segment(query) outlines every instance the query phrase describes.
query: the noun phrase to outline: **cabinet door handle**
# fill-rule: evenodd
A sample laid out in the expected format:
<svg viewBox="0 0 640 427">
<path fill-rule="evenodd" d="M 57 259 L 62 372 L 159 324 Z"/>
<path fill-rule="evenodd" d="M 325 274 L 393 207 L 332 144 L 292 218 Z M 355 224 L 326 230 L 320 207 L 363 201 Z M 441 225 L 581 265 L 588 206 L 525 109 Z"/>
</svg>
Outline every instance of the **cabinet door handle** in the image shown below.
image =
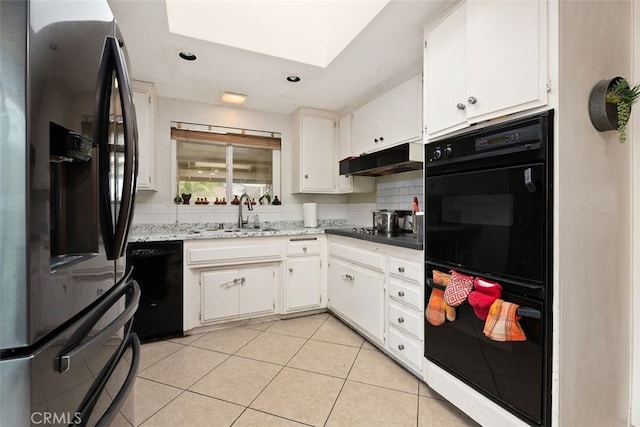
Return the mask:
<svg viewBox="0 0 640 427">
<path fill-rule="evenodd" d="M 404 350 L 404 345 L 400 344 L 399 346 L 398 344 L 398 349 L 400 350 Z"/>
<path fill-rule="evenodd" d="M 398 272 L 402 273 L 405 272 L 405 268 L 403 267 L 399 267 L 398 270 Z"/>
<path fill-rule="evenodd" d="M 472 104 L 476 104 L 477 100 L 478 99 L 473 96 L 470 96 L 467 101 L 469 102 L 467 103 L 474 105 Z"/>
<path fill-rule="evenodd" d="M 466 106 L 464 104 L 460 103 L 459 102 L 456 106 L 457 109 L 463 111 L 461 110 L 465 110 Z"/>
<path fill-rule="evenodd" d="M 308 173 L 307 175 L 306 173 L 304 176 L 305 179 L 308 179 L 309 177 Z"/>
<path fill-rule="evenodd" d="M 376 138 L 374 138 L 374 143 L 378 143 L 378 139 Z"/>
<path fill-rule="evenodd" d="M 405 293 L 403 291 L 399 291 L 398 294 L 399 297 L 404 297 Z"/>
<path fill-rule="evenodd" d="M 379 139 L 381 142 L 384 141 L 384 137 L 381 136 Z"/>
<path fill-rule="evenodd" d="M 405 319 L 404 321 L 404 318 L 400 317 L 396 320 L 398 320 L 398 323 L 404 323 Z"/>
<path fill-rule="evenodd" d="M 289 272 L 292 273 L 293 272 L 293 268 L 289 268 Z"/>
</svg>

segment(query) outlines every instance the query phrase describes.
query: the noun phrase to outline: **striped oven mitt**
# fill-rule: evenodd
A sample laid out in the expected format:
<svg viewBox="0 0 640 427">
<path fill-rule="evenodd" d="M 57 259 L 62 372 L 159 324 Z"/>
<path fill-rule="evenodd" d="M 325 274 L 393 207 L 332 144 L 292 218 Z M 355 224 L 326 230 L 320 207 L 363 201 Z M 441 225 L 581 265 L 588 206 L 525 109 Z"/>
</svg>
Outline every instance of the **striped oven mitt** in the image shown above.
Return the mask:
<svg viewBox="0 0 640 427">
<path fill-rule="evenodd" d="M 432 290 L 427 307 L 425 311 L 425 317 L 429 323 L 435 326 L 441 326 L 445 321 L 445 315 L 447 320 L 454 321 L 456 317 L 455 309 L 446 304 L 443 298 L 444 294 L 444 290 L 434 287 Z M 451 275 L 433 269 L 433 280 L 435 284 L 447 287 L 450 283 Z"/>
<path fill-rule="evenodd" d="M 462 274 L 454 270 L 451 270 L 451 282 L 444 292 L 444 299 L 447 304 L 453 307 L 459 306 L 466 301 L 469 294 L 473 288 L 473 277 Z"/>
</svg>

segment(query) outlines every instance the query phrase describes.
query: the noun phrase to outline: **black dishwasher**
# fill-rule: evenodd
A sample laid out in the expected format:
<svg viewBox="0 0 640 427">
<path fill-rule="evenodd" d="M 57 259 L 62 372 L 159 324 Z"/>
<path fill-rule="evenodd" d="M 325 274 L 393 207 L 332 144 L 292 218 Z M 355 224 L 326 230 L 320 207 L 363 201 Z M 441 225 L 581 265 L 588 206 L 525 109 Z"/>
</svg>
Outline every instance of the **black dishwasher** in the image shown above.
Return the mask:
<svg viewBox="0 0 640 427">
<path fill-rule="evenodd" d="M 141 296 L 138 310 L 134 316 L 133 329 L 137 334 L 141 341 L 146 341 L 183 335 L 183 248 L 182 241 L 171 241 L 169 242 L 143 242 L 129 243 L 127 247 L 127 268 L 133 267 L 133 277 L 139 284 L 141 291 Z"/>
</svg>

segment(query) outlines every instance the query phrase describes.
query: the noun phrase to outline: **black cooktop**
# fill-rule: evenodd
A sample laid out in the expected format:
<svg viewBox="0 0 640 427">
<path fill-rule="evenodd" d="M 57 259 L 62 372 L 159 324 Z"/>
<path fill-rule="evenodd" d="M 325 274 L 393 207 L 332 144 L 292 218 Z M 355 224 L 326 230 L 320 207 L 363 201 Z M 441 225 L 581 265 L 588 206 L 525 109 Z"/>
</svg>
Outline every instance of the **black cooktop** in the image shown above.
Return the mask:
<svg viewBox="0 0 640 427">
<path fill-rule="evenodd" d="M 418 250 L 422 250 L 424 246 L 421 240 L 419 240 L 417 236 L 410 232 L 406 233 L 402 233 L 397 236 L 391 236 L 381 233 L 376 233 L 374 229 L 370 227 L 354 226 L 349 227 L 330 229 L 325 229 L 325 234 L 330 234 L 344 236 L 376 243 L 385 244 Z"/>
</svg>

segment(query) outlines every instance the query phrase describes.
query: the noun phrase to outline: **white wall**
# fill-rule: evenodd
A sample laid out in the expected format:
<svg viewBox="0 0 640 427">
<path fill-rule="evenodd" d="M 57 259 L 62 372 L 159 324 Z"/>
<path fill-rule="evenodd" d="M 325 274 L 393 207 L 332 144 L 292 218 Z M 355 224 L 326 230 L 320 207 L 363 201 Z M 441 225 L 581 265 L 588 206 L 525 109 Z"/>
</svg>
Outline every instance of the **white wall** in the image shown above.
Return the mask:
<svg viewBox="0 0 640 427">
<path fill-rule="evenodd" d="M 277 194 L 284 205 L 259 207 L 255 210 L 263 221 L 293 220 L 302 220 L 302 203 L 314 201 L 318 203 L 318 219 L 348 219 L 349 212 L 346 195 L 307 195 L 291 193 L 292 184 L 291 167 L 292 158 L 290 125 L 288 116 L 195 102 L 158 97 L 158 114 L 156 152 L 156 168 L 157 192 L 139 191 L 137 195 L 134 223 L 232 222 L 237 220 L 237 207 L 228 206 L 224 207 L 210 205 L 206 206 L 175 206 L 172 201 L 176 194 L 176 186 L 172 179 L 173 161 L 170 134 L 170 123 L 173 121 L 277 132 L 282 134 L 281 165 L 281 194 Z M 359 216 L 356 208 L 353 215 Z"/>
<path fill-rule="evenodd" d="M 599 80 L 618 76 L 631 77 L 632 1 L 560 1 L 559 104 L 556 138 L 556 240 L 555 291 L 556 307 L 554 343 L 557 369 L 554 373 L 554 426 L 625 426 L 629 420 L 630 387 L 631 285 L 630 231 L 631 227 L 631 147 L 635 141 L 630 138 L 625 145 L 617 142 L 617 132 L 597 132 L 588 118 L 587 104 L 590 91 Z"/>
<path fill-rule="evenodd" d="M 635 144 L 631 144 L 632 160 L 632 198 L 633 202 L 632 209 L 633 214 L 632 221 L 632 280 L 633 285 L 632 292 L 633 296 L 631 300 L 633 327 L 632 368 L 633 372 L 632 389 L 631 426 L 640 426 L 640 149 L 637 145 L 640 141 L 640 104 L 636 104 L 632 112 L 632 117 L 630 121 L 632 140 Z M 634 30 L 634 67 L 633 80 L 634 84 L 640 84 L 640 4 L 633 2 Z"/>
</svg>

